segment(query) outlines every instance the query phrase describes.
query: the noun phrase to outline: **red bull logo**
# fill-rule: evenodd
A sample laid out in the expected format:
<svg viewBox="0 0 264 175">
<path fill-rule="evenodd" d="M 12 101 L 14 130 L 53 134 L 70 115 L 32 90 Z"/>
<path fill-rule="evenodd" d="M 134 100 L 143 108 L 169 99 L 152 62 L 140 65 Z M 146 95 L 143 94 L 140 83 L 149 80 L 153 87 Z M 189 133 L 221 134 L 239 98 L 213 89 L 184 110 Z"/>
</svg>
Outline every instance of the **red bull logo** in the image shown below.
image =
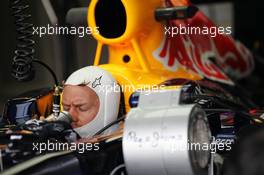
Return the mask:
<svg viewBox="0 0 264 175">
<path fill-rule="evenodd" d="M 176 71 L 179 67 L 193 71 L 205 78 L 228 84 L 233 84 L 233 83 L 229 76 L 236 79 L 242 78 L 248 75 L 254 68 L 254 63 L 252 54 L 243 44 L 232 39 L 232 36 L 221 34 L 217 31 L 212 36 L 212 29 L 218 29 L 200 10 L 193 18 L 185 20 L 173 20 L 168 22 L 165 37 L 159 48 L 153 53 L 154 57 L 162 63 L 167 70 Z M 201 29 L 208 29 L 207 32 L 202 31 L 194 33 L 186 32 L 186 29 L 191 27 L 196 30 Z M 173 35 L 173 30 L 177 29 L 181 30 L 185 26 L 185 31 L 180 34 Z M 172 30 L 168 31 L 168 27 Z"/>
</svg>

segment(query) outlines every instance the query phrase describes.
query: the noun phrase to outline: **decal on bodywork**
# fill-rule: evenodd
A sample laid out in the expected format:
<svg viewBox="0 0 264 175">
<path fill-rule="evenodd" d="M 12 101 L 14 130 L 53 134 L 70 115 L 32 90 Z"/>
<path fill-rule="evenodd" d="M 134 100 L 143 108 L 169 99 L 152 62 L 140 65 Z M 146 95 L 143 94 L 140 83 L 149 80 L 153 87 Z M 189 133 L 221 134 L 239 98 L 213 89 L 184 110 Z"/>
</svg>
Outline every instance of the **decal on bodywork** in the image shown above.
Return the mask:
<svg viewBox="0 0 264 175">
<path fill-rule="evenodd" d="M 242 43 L 234 41 L 231 36 L 219 34 L 212 38 L 209 34 L 178 34 L 174 36 L 166 35 L 158 48 L 153 53 L 154 58 L 161 62 L 166 69 L 172 71 L 176 71 L 179 67 L 193 71 L 205 78 L 228 84 L 234 84 L 228 76 L 237 79 L 243 78 L 252 72 L 254 65 L 253 57 L 251 53 Z M 172 20 L 168 22 L 170 27 L 189 26 L 202 28 L 205 27 L 216 27 L 200 10 L 193 18 L 185 20 Z"/>
</svg>

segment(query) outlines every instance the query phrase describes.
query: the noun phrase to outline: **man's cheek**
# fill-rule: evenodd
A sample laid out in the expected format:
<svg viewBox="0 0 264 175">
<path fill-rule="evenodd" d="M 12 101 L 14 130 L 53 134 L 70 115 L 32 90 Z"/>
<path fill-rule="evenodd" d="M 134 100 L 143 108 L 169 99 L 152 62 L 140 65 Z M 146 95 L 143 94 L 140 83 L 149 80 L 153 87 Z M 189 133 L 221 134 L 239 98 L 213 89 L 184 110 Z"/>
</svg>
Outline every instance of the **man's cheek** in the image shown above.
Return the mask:
<svg viewBox="0 0 264 175">
<path fill-rule="evenodd" d="M 90 119 L 89 113 L 85 112 L 81 112 L 83 113 L 80 113 L 78 122 L 76 123 L 80 126 L 78 127 L 83 126 L 88 123 L 89 123 Z"/>
<path fill-rule="evenodd" d="M 81 115 L 83 117 L 80 117 L 80 122 L 83 126 L 84 125 L 91 122 L 95 117 L 96 114 L 95 114 L 93 110 L 88 110 L 88 111 L 84 113 Z"/>
</svg>

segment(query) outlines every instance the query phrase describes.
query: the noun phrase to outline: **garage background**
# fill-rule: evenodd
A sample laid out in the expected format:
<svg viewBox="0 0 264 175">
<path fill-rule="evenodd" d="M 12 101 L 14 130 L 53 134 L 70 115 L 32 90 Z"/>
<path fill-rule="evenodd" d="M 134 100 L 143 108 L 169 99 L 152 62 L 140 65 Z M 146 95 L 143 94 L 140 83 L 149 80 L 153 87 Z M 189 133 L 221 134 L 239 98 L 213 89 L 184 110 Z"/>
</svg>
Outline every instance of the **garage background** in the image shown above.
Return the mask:
<svg viewBox="0 0 264 175">
<path fill-rule="evenodd" d="M 262 1 L 253 0 L 227 1 L 199 0 L 191 0 L 203 11 L 218 25 L 225 26 L 232 26 L 234 38 L 241 41 L 249 48 L 260 56 L 264 56 L 264 34 L 263 17 L 264 7 Z M 36 58 L 41 60 L 48 64 L 56 73 L 60 81 L 66 79 L 73 71 L 85 66 L 92 64 L 96 47 L 96 43 L 92 37 L 87 36 L 82 38 L 71 36 L 64 36 L 46 35 L 41 38 L 34 36 L 36 43 Z M 14 51 L 16 46 L 16 34 L 15 30 L 14 19 L 11 14 L 10 5 L 9 0 L 1 0 L 0 12 L 2 19 L 0 36 L 1 40 L 0 45 L 1 47 L 0 69 L 0 116 L 4 104 L 7 100 L 29 90 L 45 87 L 53 86 L 53 79 L 47 70 L 35 64 L 36 74 L 35 79 L 31 82 L 17 82 L 11 75 L 11 66 L 14 55 Z M 51 14 L 55 15 L 58 25 L 64 25 L 67 11 L 71 8 L 78 7 L 88 7 L 89 1 L 87 0 L 23 0 L 30 5 L 29 11 L 32 15 L 32 23 L 36 26 L 47 26 L 48 23 L 51 23 Z M 107 62 L 107 50 L 105 47 L 102 61 Z"/>
</svg>

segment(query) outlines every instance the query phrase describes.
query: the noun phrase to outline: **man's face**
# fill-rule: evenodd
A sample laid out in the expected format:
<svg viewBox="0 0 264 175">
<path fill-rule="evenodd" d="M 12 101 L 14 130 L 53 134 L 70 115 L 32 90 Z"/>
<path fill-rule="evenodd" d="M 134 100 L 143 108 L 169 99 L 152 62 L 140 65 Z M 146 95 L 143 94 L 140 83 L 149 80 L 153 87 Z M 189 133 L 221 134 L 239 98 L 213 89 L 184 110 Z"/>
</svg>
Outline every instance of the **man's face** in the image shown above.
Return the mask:
<svg viewBox="0 0 264 175">
<path fill-rule="evenodd" d="M 81 127 L 90 122 L 95 118 L 98 112 L 100 103 L 97 94 L 90 88 L 86 86 L 79 86 L 67 85 L 64 87 L 62 99 L 63 110 L 68 111 L 69 113 L 72 117 L 73 122 L 72 123 L 72 127 L 75 128 Z"/>
</svg>

